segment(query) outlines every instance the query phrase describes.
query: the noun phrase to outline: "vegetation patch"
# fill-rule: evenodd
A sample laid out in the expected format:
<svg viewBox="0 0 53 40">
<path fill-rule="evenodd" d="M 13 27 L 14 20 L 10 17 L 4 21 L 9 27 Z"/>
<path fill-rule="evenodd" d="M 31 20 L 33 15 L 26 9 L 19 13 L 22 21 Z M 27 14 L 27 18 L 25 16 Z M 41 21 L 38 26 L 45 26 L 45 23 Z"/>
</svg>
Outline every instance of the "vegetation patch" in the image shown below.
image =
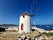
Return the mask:
<svg viewBox="0 0 53 40">
<path fill-rule="evenodd" d="M 53 36 L 53 35 L 52 31 L 51 33 L 49 33 L 43 32 L 45 33 L 41 33 L 44 34 L 50 37 L 51 36 Z"/>
</svg>

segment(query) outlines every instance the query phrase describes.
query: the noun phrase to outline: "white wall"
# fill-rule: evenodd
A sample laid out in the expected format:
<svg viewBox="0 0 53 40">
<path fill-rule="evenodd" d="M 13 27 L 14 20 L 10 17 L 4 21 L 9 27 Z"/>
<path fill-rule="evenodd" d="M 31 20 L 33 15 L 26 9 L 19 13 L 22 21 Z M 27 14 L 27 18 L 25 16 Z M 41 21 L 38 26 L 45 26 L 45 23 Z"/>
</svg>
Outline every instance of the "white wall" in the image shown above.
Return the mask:
<svg viewBox="0 0 53 40">
<path fill-rule="evenodd" d="M 26 33 L 31 31 L 31 25 L 30 20 L 30 16 L 25 15 L 24 19 L 23 16 L 20 16 L 19 28 L 19 32 L 24 32 Z M 23 22 L 24 30 L 22 31 L 21 29 L 21 25 Z"/>
</svg>

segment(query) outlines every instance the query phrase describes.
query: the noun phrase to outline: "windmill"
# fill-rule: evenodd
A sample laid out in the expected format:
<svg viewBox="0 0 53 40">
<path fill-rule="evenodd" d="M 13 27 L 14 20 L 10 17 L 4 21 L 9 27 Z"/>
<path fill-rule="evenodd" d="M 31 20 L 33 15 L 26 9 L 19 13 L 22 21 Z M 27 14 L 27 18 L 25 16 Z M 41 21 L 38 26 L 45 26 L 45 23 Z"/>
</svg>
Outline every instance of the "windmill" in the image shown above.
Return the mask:
<svg viewBox="0 0 53 40">
<path fill-rule="evenodd" d="M 31 23 L 34 21 L 30 19 L 33 18 L 31 17 L 37 16 L 39 15 L 35 15 L 33 11 L 34 9 L 34 0 L 32 4 L 30 11 L 31 9 L 32 11 L 31 10 L 32 14 L 30 14 L 27 12 L 25 12 L 21 15 L 20 16 L 19 28 L 19 33 L 30 33 L 31 31 Z M 37 11 L 39 9 L 38 7 Z"/>
</svg>

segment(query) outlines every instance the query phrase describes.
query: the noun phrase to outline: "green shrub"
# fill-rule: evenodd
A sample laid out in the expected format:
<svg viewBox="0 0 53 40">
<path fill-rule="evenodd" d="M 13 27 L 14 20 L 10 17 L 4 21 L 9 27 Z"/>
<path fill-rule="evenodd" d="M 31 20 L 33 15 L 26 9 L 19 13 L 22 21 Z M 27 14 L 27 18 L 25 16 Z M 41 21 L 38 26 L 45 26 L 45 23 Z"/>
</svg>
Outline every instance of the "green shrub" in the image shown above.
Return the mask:
<svg viewBox="0 0 53 40">
<path fill-rule="evenodd" d="M 51 33 L 49 33 L 43 32 L 45 33 L 41 33 L 44 34 L 50 37 L 51 36 L 53 36 L 53 35 L 52 31 Z"/>
</svg>

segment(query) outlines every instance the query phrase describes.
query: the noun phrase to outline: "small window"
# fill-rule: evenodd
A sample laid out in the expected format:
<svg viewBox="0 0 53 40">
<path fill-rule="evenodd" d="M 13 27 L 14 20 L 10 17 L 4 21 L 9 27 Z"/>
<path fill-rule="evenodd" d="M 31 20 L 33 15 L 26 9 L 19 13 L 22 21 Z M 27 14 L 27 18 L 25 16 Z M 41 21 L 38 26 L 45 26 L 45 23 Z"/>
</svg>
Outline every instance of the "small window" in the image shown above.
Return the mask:
<svg viewBox="0 0 53 40">
<path fill-rule="evenodd" d="M 23 14 L 23 19 L 25 17 Z"/>
</svg>

